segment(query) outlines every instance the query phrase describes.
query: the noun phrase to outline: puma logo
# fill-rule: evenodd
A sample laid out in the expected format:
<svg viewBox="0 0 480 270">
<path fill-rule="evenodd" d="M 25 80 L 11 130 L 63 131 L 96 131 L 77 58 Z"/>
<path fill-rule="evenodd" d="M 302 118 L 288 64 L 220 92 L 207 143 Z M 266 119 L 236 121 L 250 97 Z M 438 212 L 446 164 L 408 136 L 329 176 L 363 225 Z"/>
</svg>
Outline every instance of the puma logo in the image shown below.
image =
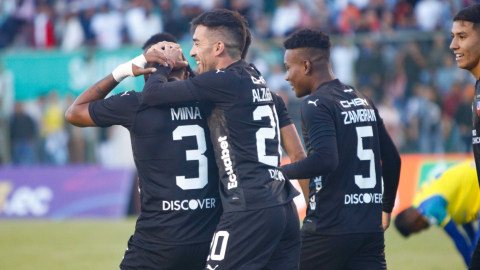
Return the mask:
<svg viewBox="0 0 480 270">
<path fill-rule="evenodd" d="M 215 268 L 213 268 L 209 265 L 207 263 L 207 270 L 215 270 L 218 266 L 219 265 L 215 266 Z"/>
<path fill-rule="evenodd" d="M 344 90 L 344 92 L 352 92 L 354 90 L 352 89 L 348 89 Z"/>
<path fill-rule="evenodd" d="M 225 73 L 225 71 L 223 71 L 219 69 L 218 69 L 216 73 Z"/>
<path fill-rule="evenodd" d="M 128 91 L 126 91 L 120 96 L 129 95 Z"/>
<path fill-rule="evenodd" d="M 318 99 L 314 101 L 308 101 L 308 104 L 315 104 L 313 105 L 317 106 L 316 102 L 318 101 Z"/>
</svg>

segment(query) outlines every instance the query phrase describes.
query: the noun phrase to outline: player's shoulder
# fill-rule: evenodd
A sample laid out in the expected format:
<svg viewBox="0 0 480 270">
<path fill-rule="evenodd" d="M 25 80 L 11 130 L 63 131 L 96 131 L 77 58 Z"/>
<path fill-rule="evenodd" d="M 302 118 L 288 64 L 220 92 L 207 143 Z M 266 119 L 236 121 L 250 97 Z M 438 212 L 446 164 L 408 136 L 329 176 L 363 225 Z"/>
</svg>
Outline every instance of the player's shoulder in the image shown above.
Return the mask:
<svg viewBox="0 0 480 270">
<path fill-rule="evenodd" d="M 133 91 L 126 91 L 110 96 L 100 102 L 105 106 L 105 107 L 115 111 L 120 112 L 124 114 L 128 112 L 134 112 L 138 110 L 142 103 L 141 100 L 141 93 L 136 92 L 132 90 Z"/>
<path fill-rule="evenodd" d="M 126 91 L 110 96 L 105 99 L 109 101 L 110 102 L 112 102 L 124 104 L 138 105 L 140 102 L 141 97 L 141 93 L 138 93 L 132 90 L 130 91 Z"/>
<path fill-rule="evenodd" d="M 237 73 L 229 69 L 216 69 L 218 70 L 213 70 L 205 72 L 194 77 L 189 79 L 195 84 L 210 88 L 230 88 L 235 86 L 239 84 L 240 78 Z"/>
<path fill-rule="evenodd" d="M 279 94 L 272 91 L 271 90 L 271 95 L 274 103 L 276 104 L 274 105 L 281 106 L 285 106 L 285 103 L 283 99 Z"/>
<path fill-rule="evenodd" d="M 317 91 L 310 95 L 305 98 L 302 102 L 302 107 L 305 109 L 310 110 L 314 110 L 315 108 L 324 107 L 330 107 L 333 105 L 332 102 L 332 98 Z"/>
</svg>

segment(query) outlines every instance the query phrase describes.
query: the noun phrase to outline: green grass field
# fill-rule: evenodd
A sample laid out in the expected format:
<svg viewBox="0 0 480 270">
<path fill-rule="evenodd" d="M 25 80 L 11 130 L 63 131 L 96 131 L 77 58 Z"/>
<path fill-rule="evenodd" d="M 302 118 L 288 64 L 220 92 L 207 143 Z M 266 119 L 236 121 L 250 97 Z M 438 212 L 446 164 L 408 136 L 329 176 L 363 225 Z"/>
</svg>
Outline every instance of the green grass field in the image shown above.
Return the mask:
<svg viewBox="0 0 480 270">
<path fill-rule="evenodd" d="M 123 221 L 71 221 L 58 223 L 45 221 L 41 222 L 34 221 L 27 222 L 7 221 L 0 222 L 0 269 L 5 270 L 66 270 L 96 270 L 117 269 L 126 248 L 127 241 L 134 230 L 134 218 Z M 441 229 L 432 228 L 425 232 L 414 236 L 407 240 L 402 238 L 392 227 L 386 232 L 386 249 L 388 270 L 449 270 L 466 269 L 460 256 L 456 250 L 453 243 Z"/>
</svg>

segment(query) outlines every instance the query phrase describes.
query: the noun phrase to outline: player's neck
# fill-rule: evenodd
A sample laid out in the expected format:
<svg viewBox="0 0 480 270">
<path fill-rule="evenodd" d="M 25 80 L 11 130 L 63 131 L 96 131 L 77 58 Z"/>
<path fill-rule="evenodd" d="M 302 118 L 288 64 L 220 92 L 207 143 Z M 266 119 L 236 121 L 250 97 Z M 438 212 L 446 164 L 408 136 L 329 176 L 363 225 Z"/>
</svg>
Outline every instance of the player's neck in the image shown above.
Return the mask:
<svg viewBox="0 0 480 270">
<path fill-rule="evenodd" d="M 480 63 L 478 63 L 476 67 L 474 69 L 470 70 L 470 71 L 477 81 L 478 80 L 480 79 Z"/>
<path fill-rule="evenodd" d="M 327 69 L 322 71 L 315 74 L 315 80 L 312 86 L 312 90 L 311 93 L 314 93 L 323 83 L 331 81 L 336 79 L 336 78 L 331 68 L 329 68 Z"/>
<path fill-rule="evenodd" d="M 232 64 L 240 60 L 240 58 L 236 59 L 232 59 L 230 56 L 226 56 L 224 57 L 220 57 L 217 63 L 216 67 L 217 71 L 219 69 L 224 69 L 226 68 Z"/>
</svg>

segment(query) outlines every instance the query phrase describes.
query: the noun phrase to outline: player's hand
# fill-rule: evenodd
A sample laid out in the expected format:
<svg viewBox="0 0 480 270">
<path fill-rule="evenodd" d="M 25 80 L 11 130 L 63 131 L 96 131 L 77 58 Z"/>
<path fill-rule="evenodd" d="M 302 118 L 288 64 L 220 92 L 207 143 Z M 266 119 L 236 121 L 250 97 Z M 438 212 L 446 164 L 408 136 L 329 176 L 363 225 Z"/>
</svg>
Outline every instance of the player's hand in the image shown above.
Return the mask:
<svg viewBox="0 0 480 270">
<path fill-rule="evenodd" d="M 151 50 L 160 51 L 164 53 L 168 59 L 173 61 L 174 63 L 174 69 L 180 69 L 188 66 L 188 63 L 179 44 L 170 42 L 161 42 L 152 46 L 149 50 L 150 51 Z"/>
<path fill-rule="evenodd" d="M 146 74 L 151 74 L 155 72 L 156 72 L 156 68 L 141 68 L 133 64 L 132 65 L 132 70 L 133 74 L 135 77 Z"/>
<path fill-rule="evenodd" d="M 164 52 L 150 48 L 144 55 L 145 59 L 146 59 L 147 63 L 157 63 L 163 66 L 168 66 L 167 59 L 167 57 Z"/>
<path fill-rule="evenodd" d="M 387 230 L 390 225 L 391 217 L 391 213 L 387 213 L 382 211 L 382 224 L 384 231 Z"/>
</svg>

